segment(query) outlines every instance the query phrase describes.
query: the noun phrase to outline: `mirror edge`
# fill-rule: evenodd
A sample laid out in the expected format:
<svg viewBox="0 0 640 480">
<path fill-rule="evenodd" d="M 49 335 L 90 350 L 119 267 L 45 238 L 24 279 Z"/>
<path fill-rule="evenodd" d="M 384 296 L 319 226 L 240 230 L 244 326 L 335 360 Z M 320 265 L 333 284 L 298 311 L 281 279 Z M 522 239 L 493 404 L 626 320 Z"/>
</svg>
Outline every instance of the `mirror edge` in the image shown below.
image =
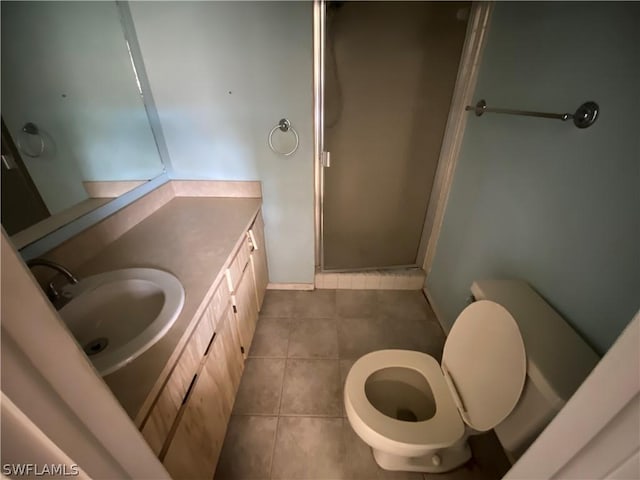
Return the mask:
<svg viewBox="0 0 640 480">
<path fill-rule="evenodd" d="M 146 70 L 141 49 L 139 44 L 131 11 L 127 0 L 114 0 L 119 13 L 124 36 L 128 47 L 135 75 L 139 83 L 143 104 L 146 111 L 151 131 L 155 139 L 158 152 L 163 168 L 163 173 L 172 176 L 173 172 L 173 168 L 161 123 Z"/>
<path fill-rule="evenodd" d="M 134 202 L 159 187 L 170 181 L 169 175 L 165 172 L 158 176 L 111 201 L 81 216 L 18 250 L 25 261 L 38 257 L 58 246 L 67 240 L 87 229 Z"/>
</svg>

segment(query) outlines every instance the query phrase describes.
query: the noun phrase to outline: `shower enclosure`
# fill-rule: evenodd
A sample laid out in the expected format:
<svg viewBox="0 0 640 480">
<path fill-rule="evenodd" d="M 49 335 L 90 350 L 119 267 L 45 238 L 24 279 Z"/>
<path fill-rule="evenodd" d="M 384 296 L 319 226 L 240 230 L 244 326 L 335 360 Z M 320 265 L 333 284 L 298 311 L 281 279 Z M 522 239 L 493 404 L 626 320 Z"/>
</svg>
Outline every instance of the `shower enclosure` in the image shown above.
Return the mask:
<svg viewBox="0 0 640 480">
<path fill-rule="evenodd" d="M 319 45 L 315 71 L 320 86 L 315 95 L 319 107 L 316 117 L 317 156 L 323 164 L 318 167 L 319 241 L 318 263 L 321 271 L 348 271 L 416 266 L 421 264 L 426 240 L 423 236 L 424 223 L 465 37 L 470 2 L 321 2 L 316 20 L 316 41 Z"/>
</svg>

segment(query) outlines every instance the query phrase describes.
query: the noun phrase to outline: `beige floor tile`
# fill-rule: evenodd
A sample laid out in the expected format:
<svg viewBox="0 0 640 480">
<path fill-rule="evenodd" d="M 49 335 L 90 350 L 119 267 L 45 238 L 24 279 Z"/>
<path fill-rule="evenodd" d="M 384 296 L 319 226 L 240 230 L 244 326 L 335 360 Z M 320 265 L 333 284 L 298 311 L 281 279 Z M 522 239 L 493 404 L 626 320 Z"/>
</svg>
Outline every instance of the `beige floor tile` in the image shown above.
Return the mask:
<svg viewBox="0 0 640 480">
<path fill-rule="evenodd" d="M 266 317 L 289 317 L 293 316 L 295 304 L 296 294 L 297 292 L 289 290 L 267 290 L 264 299 L 260 314 Z"/>
<path fill-rule="evenodd" d="M 342 416 L 346 416 L 346 413 L 344 405 L 344 387 L 347 375 L 348 375 L 349 371 L 355 362 L 355 359 L 341 359 L 339 364 L 340 368 L 340 376 L 341 382 L 340 393 L 342 413 Z"/>
<path fill-rule="evenodd" d="M 272 473 L 272 479 L 303 479 L 332 480 L 345 479 L 345 469 L 346 471 L 343 431 L 343 419 L 337 418 L 281 417 L 279 422 L 274 453 Z"/>
<path fill-rule="evenodd" d="M 270 318 L 261 316 L 258 322 L 249 354 L 250 357 L 286 357 L 289 339 L 290 324 L 291 320 L 288 318 Z"/>
<path fill-rule="evenodd" d="M 336 293 L 336 306 L 338 317 L 357 318 L 362 318 L 376 315 L 379 309 L 378 302 L 378 296 L 374 290 L 338 290 Z"/>
<path fill-rule="evenodd" d="M 295 292 L 295 302 L 294 315 L 298 318 L 333 318 L 336 310 L 336 294 L 335 290 L 316 290 L 312 291 L 301 291 Z"/>
<path fill-rule="evenodd" d="M 277 414 L 279 409 L 285 369 L 285 359 L 257 358 L 248 358 L 246 362 L 240 385 L 236 397 L 233 410 L 233 414 Z"/>
<path fill-rule="evenodd" d="M 367 353 L 378 350 L 389 348 L 391 331 L 390 326 L 386 322 L 379 318 L 343 318 L 338 321 L 338 331 L 339 353 L 341 359 L 356 359 Z"/>
<path fill-rule="evenodd" d="M 287 359 L 280 414 L 340 416 L 342 411 L 340 392 L 340 384 L 339 361 L 326 359 Z"/>
<path fill-rule="evenodd" d="M 439 324 L 425 320 L 400 320 L 392 318 L 386 318 L 382 320 L 384 326 L 383 329 L 388 335 L 388 348 L 393 348 L 420 351 L 428 354 L 440 361 L 442 353 L 445 337 Z"/>
<path fill-rule="evenodd" d="M 225 440 L 216 471 L 215 480 L 270 479 L 272 455 L 278 421 L 278 417 L 272 416 L 238 416 L 232 415 L 229 423 Z"/>
<path fill-rule="evenodd" d="M 382 290 L 376 292 L 379 304 L 379 311 L 382 315 L 396 318 L 415 319 L 434 319 L 435 317 L 429 305 L 421 291 L 405 290 Z"/>
<path fill-rule="evenodd" d="M 351 427 L 347 419 L 343 420 L 343 437 L 346 460 L 346 476 L 351 480 L 371 480 L 375 479 L 394 480 L 422 480 L 422 474 L 414 472 L 400 472 L 388 471 L 381 468 L 376 464 L 371 448 L 363 441 L 358 436 Z"/>
<path fill-rule="evenodd" d="M 291 330 L 288 349 L 288 357 L 295 357 L 312 358 L 316 357 L 325 358 L 338 358 L 338 347 L 337 324 L 336 320 L 332 319 L 292 319 Z"/>
<path fill-rule="evenodd" d="M 441 356 L 444 340 L 444 336 L 438 324 L 424 320 L 410 320 L 385 317 L 383 318 L 347 318 L 338 320 L 338 331 L 339 353 L 341 359 L 356 359 L 369 352 L 385 349 L 402 349 L 419 351 L 430 354 L 438 360 Z"/>
</svg>

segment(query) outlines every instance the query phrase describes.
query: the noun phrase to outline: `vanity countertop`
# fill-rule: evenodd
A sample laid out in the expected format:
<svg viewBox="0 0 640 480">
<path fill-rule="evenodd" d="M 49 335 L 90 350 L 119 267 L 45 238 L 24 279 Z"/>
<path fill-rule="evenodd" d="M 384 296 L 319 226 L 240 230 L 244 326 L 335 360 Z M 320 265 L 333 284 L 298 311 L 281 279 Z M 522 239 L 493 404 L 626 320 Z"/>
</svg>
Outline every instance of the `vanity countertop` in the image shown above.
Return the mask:
<svg viewBox="0 0 640 480">
<path fill-rule="evenodd" d="M 247 230 L 261 206 L 261 198 L 176 197 L 143 220 L 109 245 L 90 261 L 78 269 L 78 275 L 85 276 L 122 268 L 145 267 L 168 271 L 180 280 L 185 290 L 184 307 L 175 323 L 164 337 L 148 350 L 128 365 L 104 378 L 106 382 L 136 425 L 140 427 L 201 315 L 223 276 L 231 255 L 240 244 L 243 232 Z"/>
</svg>

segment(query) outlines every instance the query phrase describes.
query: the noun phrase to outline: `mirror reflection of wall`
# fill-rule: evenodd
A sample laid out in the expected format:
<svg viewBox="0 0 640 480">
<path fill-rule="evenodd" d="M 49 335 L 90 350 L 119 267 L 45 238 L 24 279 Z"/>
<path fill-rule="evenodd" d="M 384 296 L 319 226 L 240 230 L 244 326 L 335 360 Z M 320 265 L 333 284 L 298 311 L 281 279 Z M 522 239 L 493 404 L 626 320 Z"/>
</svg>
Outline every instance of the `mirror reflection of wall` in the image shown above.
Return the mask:
<svg viewBox="0 0 640 480">
<path fill-rule="evenodd" d="M 81 214 L 106 202 L 105 195 L 91 189 L 107 181 L 125 191 L 164 172 L 144 106 L 141 92 L 115 2 L 2 2 L 1 29 L 2 87 L 1 102 L 5 133 L 16 147 L 3 158 L 3 178 L 8 170 L 25 168 L 26 184 L 31 180 L 50 214 L 55 215 L 74 209 Z M 3 195 L 3 225 L 9 208 L 20 210 L 20 200 L 7 202 Z"/>
</svg>

